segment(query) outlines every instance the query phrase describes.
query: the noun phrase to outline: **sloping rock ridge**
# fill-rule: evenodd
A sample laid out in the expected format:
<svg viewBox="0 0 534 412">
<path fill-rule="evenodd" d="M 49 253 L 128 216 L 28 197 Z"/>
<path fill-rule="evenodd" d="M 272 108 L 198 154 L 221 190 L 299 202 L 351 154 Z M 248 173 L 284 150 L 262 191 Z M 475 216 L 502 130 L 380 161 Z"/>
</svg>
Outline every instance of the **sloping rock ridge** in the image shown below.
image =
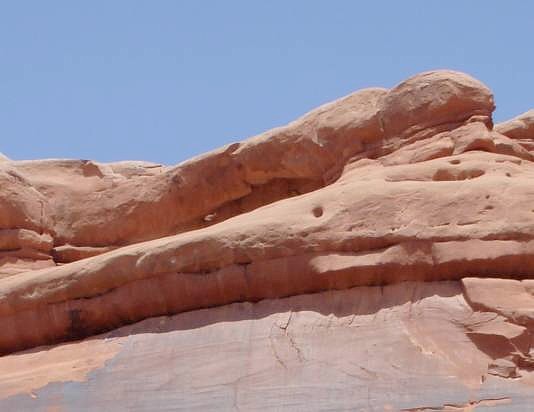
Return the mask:
<svg viewBox="0 0 534 412">
<path fill-rule="evenodd" d="M 450 70 L 421 73 L 390 89 L 365 89 L 320 107 L 289 124 L 171 167 L 143 162 L 98 163 L 86 160 L 50 160 L 16 161 L 0 155 L 0 379 L 0 410 L 203 410 L 534 411 L 534 111 L 493 126 L 492 114 L 495 107 L 492 91 L 471 76 Z"/>
</svg>

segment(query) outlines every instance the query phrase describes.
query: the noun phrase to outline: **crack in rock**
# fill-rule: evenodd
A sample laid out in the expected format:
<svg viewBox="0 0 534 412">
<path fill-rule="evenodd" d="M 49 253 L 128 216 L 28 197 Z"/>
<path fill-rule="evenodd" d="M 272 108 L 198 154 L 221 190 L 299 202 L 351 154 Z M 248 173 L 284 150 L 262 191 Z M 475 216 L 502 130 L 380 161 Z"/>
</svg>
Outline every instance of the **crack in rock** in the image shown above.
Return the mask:
<svg viewBox="0 0 534 412">
<path fill-rule="evenodd" d="M 489 407 L 501 405 L 511 403 L 511 399 L 508 397 L 503 397 L 499 398 L 491 398 L 483 399 L 472 401 L 462 404 L 449 403 L 438 406 L 427 406 L 401 409 L 402 412 L 420 412 L 443 411 L 471 411 L 480 406 L 485 406 Z"/>
</svg>

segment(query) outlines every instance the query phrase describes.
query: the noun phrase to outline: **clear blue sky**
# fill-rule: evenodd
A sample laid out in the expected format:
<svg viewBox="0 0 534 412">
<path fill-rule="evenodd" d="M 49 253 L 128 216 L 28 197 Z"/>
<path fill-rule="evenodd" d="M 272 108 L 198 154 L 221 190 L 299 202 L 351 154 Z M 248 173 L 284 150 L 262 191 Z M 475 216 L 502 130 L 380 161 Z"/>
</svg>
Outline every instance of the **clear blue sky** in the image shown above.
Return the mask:
<svg viewBox="0 0 534 412">
<path fill-rule="evenodd" d="M 495 118 L 501 121 L 534 107 L 534 1 L 457 1 L 255 0 L 162 0 L 144 1 L 124 0 L 58 1 L 0 0 L 0 151 L 15 159 L 48 158 L 80 158 L 104 161 L 139 159 L 172 164 L 235 140 L 240 140 L 291 120 L 322 103 L 368 86 L 390 87 L 412 74 L 435 68 L 450 68 L 465 71 L 485 82 L 495 92 L 497 107 Z"/>
</svg>

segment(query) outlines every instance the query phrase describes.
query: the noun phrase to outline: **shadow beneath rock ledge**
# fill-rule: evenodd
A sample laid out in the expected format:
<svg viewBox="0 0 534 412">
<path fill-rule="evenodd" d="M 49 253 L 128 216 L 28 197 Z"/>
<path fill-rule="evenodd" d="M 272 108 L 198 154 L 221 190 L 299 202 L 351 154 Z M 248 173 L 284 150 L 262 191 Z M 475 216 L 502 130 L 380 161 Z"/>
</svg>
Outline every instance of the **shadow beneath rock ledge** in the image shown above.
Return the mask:
<svg viewBox="0 0 534 412">
<path fill-rule="evenodd" d="M 446 298 L 460 295 L 462 291 L 459 282 L 451 281 L 443 282 L 405 282 L 383 286 L 357 287 L 345 290 L 331 290 L 317 293 L 300 295 L 277 299 L 267 299 L 256 302 L 239 302 L 226 305 L 195 310 L 172 315 L 149 318 L 133 324 L 121 327 L 97 337 L 104 339 L 146 333 L 165 333 L 180 330 L 195 329 L 222 322 L 232 322 L 263 319 L 277 313 L 298 312 L 315 312 L 324 316 L 333 315 L 336 319 L 355 315 L 360 316 L 371 315 L 388 308 L 401 306 L 435 296 Z"/>
</svg>

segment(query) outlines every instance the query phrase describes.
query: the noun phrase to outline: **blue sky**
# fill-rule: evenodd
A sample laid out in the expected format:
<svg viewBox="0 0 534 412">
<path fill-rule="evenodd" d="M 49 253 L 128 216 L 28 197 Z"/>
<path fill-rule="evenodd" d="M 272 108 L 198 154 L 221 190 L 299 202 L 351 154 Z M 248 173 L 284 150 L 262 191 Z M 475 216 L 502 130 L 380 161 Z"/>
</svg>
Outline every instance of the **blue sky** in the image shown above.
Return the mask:
<svg viewBox="0 0 534 412">
<path fill-rule="evenodd" d="M 496 120 L 504 120 L 534 107 L 534 1 L 438 1 L 260 0 L 176 0 L 0 1 L 0 151 L 13 159 L 52 158 L 79 158 L 106 161 L 137 159 L 172 164 L 232 141 L 240 140 L 288 122 L 318 105 L 370 85 L 389 87 L 418 72 L 438 68 L 450 68 L 470 73 L 491 87 L 497 100 Z"/>
</svg>

